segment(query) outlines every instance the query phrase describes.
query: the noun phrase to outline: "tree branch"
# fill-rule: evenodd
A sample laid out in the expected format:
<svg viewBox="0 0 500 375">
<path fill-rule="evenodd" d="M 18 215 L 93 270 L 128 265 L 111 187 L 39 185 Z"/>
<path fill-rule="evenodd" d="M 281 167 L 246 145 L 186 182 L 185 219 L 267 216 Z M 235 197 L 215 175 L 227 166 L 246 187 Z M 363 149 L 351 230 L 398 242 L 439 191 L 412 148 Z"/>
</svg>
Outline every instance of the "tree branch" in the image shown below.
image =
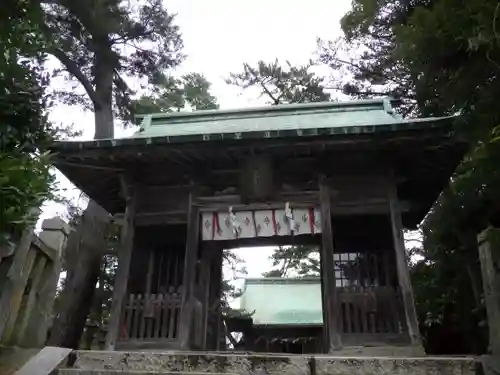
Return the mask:
<svg viewBox="0 0 500 375">
<path fill-rule="evenodd" d="M 274 96 L 269 90 L 265 84 L 265 83 L 260 80 L 258 76 L 248 64 L 245 64 L 245 69 L 247 69 L 250 74 L 255 78 L 262 88 L 267 95 L 273 100 L 274 104 L 275 105 L 281 104 L 280 103 L 279 98 L 275 98 Z"/>
<path fill-rule="evenodd" d="M 99 100 L 93 87 L 90 81 L 82 72 L 79 68 L 77 64 L 66 55 L 61 49 L 55 48 L 51 48 L 48 52 L 58 59 L 65 67 L 67 71 L 77 79 L 81 83 L 95 107 L 99 104 Z"/>
</svg>

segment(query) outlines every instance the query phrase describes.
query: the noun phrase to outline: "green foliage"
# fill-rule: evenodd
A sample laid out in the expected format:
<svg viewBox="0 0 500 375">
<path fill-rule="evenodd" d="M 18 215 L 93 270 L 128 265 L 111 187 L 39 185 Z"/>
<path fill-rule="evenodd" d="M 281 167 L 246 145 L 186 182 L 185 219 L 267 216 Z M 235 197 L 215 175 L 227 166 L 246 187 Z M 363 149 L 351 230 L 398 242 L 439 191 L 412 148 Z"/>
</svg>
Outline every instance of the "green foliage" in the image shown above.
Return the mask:
<svg viewBox="0 0 500 375">
<path fill-rule="evenodd" d="M 59 99 L 70 105 L 78 104 L 100 113 L 115 110 L 115 114 L 125 120 L 132 120 L 133 110 L 131 99 L 133 92 L 127 83 L 128 78 L 142 79 L 147 81 L 178 65 L 183 59 L 181 52 L 183 45 L 179 29 L 174 23 L 174 16 L 166 10 L 161 0 L 133 1 L 126 0 L 99 1 L 45 0 L 45 13 L 44 34 L 53 42 L 47 51 L 60 61 L 64 69 L 58 72 L 70 82 L 78 83 L 84 92 L 74 89 L 58 92 Z M 112 119 L 107 114 L 105 122 L 98 121 L 96 116 L 96 138 L 111 137 L 113 132 Z"/>
<path fill-rule="evenodd" d="M 33 156 L 27 153 L 21 155 L 12 153 L 2 152 L 0 154 L 0 225 L 2 229 L 1 235 L 3 240 L 10 240 L 11 233 L 19 233 L 23 226 L 29 223 L 36 219 L 27 208 L 32 207 L 40 207 L 45 200 L 52 197 L 50 190 L 54 179 L 49 169 L 50 163 L 49 155 Z"/>
<path fill-rule="evenodd" d="M 316 276 L 320 275 L 319 249 L 315 246 L 298 245 L 296 246 L 279 246 L 273 253 L 270 258 L 273 269 L 267 272 L 263 273 L 263 277 L 286 277 L 295 276 L 299 277 Z"/>
<path fill-rule="evenodd" d="M 177 66 L 183 59 L 181 52 L 183 45 L 179 29 L 174 22 L 174 16 L 165 9 L 163 0 L 84 0 L 80 1 L 66 0 L 42 0 L 44 21 L 42 25 L 43 34 L 51 43 L 44 49 L 61 63 L 62 69 L 53 73 L 64 77 L 68 83 L 72 84 L 70 88 L 56 93 L 59 100 L 70 105 L 81 105 L 94 112 L 94 139 L 114 138 L 114 117 L 118 116 L 127 124 L 133 120 L 134 110 L 131 98 L 134 93 L 127 81 L 131 79 L 143 83 L 141 90 L 150 87 L 150 78 L 155 77 Z M 65 311 L 59 311 L 54 322 L 52 341 L 54 345 L 78 346 L 84 321 L 88 315 L 90 304 L 99 271 L 99 263 L 102 258 L 101 247 L 84 245 L 73 260 L 78 275 L 68 281 L 61 295 Z M 95 220 L 96 227 L 105 226 L 107 213 L 91 201 L 86 211 L 90 220 Z M 82 291 L 85 296 L 75 296 L 74 290 Z"/>
<path fill-rule="evenodd" d="M 47 120 L 45 111 L 49 103 L 46 94 L 48 80 L 41 67 L 43 56 L 40 52 L 45 45 L 40 30 L 41 13 L 39 5 L 36 1 L 8 1 L 2 4 L 3 10 L 0 14 L 0 44 L 3 48 L 0 58 L 0 234 L 0 242 L 10 241 L 12 236 L 17 236 L 25 225 L 34 219 L 30 214 L 30 208 L 37 208 L 47 199 L 52 197 L 53 177 L 49 172 L 50 157 L 44 150 L 56 133 Z"/>
<path fill-rule="evenodd" d="M 234 282 L 238 279 L 243 277 L 247 274 L 247 270 L 243 264 L 243 260 L 232 250 L 225 250 L 223 253 L 223 268 L 230 271 L 230 275 L 224 275 L 221 288 L 222 294 L 221 301 L 222 311 L 225 316 L 240 316 L 246 314 L 238 310 L 235 310 L 230 307 L 230 302 L 242 296 L 242 291 L 235 287 Z"/>
<path fill-rule="evenodd" d="M 311 70 L 314 65 L 312 61 L 305 65 L 294 67 L 287 60 L 285 68 L 276 60 L 272 63 L 258 62 L 256 67 L 245 64 L 241 73 L 231 73 L 226 82 L 244 89 L 256 88 L 260 91 L 260 95 L 266 97 L 269 103 L 273 105 L 288 103 L 299 103 L 327 101 L 331 100 L 330 94 L 325 91 L 322 78 L 315 75 Z"/>
<path fill-rule="evenodd" d="M 210 94 L 210 84 L 202 74 L 195 73 L 191 73 L 178 78 L 172 77 L 161 74 L 154 80 L 154 86 L 152 95 L 145 95 L 133 102 L 134 109 L 134 113 L 139 114 L 148 114 L 160 112 L 170 112 L 183 110 L 187 105 L 195 110 L 218 109 L 216 98 Z"/>
<path fill-rule="evenodd" d="M 431 351 L 439 349 L 430 342 L 436 339 L 436 332 L 462 331 L 462 338 L 446 341 L 468 341 L 460 348 L 447 346 L 451 352 L 484 350 L 483 328 L 478 327 L 484 318 L 482 307 L 475 237 L 477 231 L 485 227 L 499 209 L 500 187 L 498 160 L 500 152 L 494 131 L 500 122 L 500 112 L 496 103 L 500 90 L 498 71 L 500 67 L 499 4 L 494 0 L 481 0 L 474 2 L 462 0 L 408 0 L 400 1 L 354 0 L 352 10 L 342 19 L 345 41 L 319 42 L 320 61 L 336 69 L 344 69 L 352 79 L 344 83 L 344 92 L 355 97 L 391 96 L 401 100 L 400 111 L 407 116 L 437 116 L 461 114 L 456 130 L 467 137 L 471 145 L 471 151 L 453 176 L 450 187 L 442 194 L 423 224 L 424 250 L 420 254 L 423 259 L 412 268 L 418 311 Z M 342 58 L 342 50 L 339 45 L 351 50 L 351 58 Z"/>
</svg>

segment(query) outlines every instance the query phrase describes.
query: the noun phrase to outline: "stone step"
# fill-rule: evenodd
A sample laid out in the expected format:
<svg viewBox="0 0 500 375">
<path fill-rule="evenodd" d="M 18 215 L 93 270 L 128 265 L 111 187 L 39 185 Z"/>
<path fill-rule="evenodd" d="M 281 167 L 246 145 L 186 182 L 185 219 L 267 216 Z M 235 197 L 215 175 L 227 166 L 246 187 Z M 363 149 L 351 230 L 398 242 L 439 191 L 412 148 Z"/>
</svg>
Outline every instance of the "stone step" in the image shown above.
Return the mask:
<svg viewBox="0 0 500 375">
<path fill-rule="evenodd" d="M 416 357 L 412 358 L 396 357 L 338 357 L 322 355 L 315 356 L 229 353 L 177 352 L 143 352 L 77 351 L 73 367 L 80 370 L 105 371 L 109 372 L 91 372 L 87 374 L 114 374 L 110 370 L 133 374 L 192 374 L 201 373 L 205 374 L 270 375 L 374 375 L 474 375 L 476 368 L 476 360 L 471 357 L 464 358 L 450 357 Z M 78 372 L 68 373 L 60 372 L 64 375 L 78 374 Z"/>
<path fill-rule="evenodd" d="M 71 368 L 66 369 L 59 369 L 56 375 L 228 375 L 226 374 L 218 374 L 202 372 L 187 372 L 165 371 L 133 371 L 111 370 L 90 370 Z M 239 375 L 237 374 L 229 374 L 232 375 Z"/>
</svg>

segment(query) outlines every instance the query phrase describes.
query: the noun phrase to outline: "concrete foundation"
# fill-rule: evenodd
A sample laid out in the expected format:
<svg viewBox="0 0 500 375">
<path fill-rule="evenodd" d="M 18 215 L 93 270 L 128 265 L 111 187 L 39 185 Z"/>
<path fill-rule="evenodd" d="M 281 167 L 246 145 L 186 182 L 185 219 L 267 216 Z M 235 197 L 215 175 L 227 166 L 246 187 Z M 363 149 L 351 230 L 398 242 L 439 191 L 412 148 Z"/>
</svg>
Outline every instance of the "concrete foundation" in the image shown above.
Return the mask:
<svg viewBox="0 0 500 375">
<path fill-rule="evenodd" d="M 418 357 L 409 358 L 399 357 L 383 357 L 311 356 L 291 355 L 210 353 L 132 352 L 78 351 L 71 369 L 59 369 L 59 375 L 110 375 L 118 373 L 122 375 L 185 374 L 193 375 L 200 374 L 218 374 L 259 375 L 263 374 L 310 375 L 461 375 L 473 375 L 476 371 L 476 363 L 474 358 Z"/>
</svg>

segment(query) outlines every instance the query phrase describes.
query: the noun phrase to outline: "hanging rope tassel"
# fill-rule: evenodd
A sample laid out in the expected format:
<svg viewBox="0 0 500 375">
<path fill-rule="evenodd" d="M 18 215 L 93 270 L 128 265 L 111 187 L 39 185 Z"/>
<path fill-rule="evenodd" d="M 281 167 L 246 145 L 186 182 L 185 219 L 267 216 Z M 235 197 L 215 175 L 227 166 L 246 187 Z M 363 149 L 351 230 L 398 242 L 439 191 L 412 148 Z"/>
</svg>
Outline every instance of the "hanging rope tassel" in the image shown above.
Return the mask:
<svg viewBox="0 0 500 375">
<path fill-rule="evenodd" d="M 229 207 L 229 219 L 232 230 L 236 238 L 238 238 L 241 231 L 241 226 L 239 223 L 236 219 L 236 215 L 233 213 L 232 208 L 233 207 Z"/>
<path fill-rule="evenodd" d="M 285 211 L 285 217 L 289 224 L 290 230 L 292 235 L 294 234 L 296 227 L 296 225 L 293 216 L 293 212 L 290 206 L 289 202 L 286 202 Z"/>
</svg>

